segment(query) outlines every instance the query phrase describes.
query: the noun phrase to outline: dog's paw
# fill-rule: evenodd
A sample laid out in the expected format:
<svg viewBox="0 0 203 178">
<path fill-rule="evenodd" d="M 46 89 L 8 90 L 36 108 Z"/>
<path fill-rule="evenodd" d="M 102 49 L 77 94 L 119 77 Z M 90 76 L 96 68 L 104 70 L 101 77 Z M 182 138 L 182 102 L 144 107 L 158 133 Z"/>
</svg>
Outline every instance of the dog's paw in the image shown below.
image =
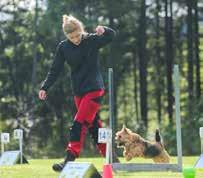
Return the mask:
<svg viewBox="0 0 203 178">
<path fill-rule="evenodd" d="M 130 161 L 132 158 L 131 154 L 126 154 L 125 157 L 126 161 Z"/>
</svg>

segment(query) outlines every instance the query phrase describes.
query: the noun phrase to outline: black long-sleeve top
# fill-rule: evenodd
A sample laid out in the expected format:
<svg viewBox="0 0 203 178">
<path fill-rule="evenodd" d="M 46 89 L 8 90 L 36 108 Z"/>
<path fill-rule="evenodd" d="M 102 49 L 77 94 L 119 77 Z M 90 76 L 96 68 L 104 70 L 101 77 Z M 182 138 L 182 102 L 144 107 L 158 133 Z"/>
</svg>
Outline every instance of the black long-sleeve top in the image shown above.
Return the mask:
<svg viewBox="0 0 203 178">
<path fill-rule="evenodd" d="M 111 42 L 115 35 L 115 31 L 105 26 L 105 31 L 102 35 L 98 36 L 97 34 L 88 34 L 82 37 L 81 43 L 78 45 L 73 44 L 72 42 L 67 39 L 59 43 L 56 51 L 55 58 L 45 80 L 40 88 L 46 91 L 51 87 L 56 80 L 63 68 L 65 61 L 69 64 L 71 68 L 71 81 L 74 95 L 81 96 L 88 92 L 100 89 L 104 89 L 104 85 L 102 76 L 100 71 L 100 67 L 98 57 L 98 52 L 100 48 Z"/>
</svg>

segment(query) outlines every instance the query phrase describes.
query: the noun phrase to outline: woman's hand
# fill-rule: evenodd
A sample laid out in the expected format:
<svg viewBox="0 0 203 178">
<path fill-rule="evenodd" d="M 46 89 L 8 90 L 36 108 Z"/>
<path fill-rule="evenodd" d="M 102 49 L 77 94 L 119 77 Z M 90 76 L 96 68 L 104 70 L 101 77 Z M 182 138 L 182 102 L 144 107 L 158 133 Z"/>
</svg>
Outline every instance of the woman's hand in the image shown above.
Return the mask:
<svg viewBox="0 0 203 178">
<path fill-rule="evenodd" d="M 45 90 L 40 90 L 38 96 L 40 100 L 45 100 L 47 95 Z"/>
<path fill-rule="evenodd" d="M 99 35 L 99 36 L 103 34 L 105 32 L 105 28 L 102 26 L 98 25 L 95 30 L 97 35 Z"/>
</svg>

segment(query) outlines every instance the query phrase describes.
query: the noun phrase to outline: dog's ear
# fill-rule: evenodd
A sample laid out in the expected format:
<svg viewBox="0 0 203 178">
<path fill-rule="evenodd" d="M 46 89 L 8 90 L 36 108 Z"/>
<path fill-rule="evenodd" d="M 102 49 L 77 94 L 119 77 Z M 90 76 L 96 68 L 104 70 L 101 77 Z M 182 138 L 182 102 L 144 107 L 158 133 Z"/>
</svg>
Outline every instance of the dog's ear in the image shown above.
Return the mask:
<svg viewBox="0 0 203 178">
<path fill-rule="evenodd" d="M 122 130 L 125 132 L 127 132 L 128 129 L 126 127 L 124 123 L 123 126 Z"/>
<path fill-rule="evenodd" d="M 124 132 L 128 134 L 132 134 L 132 131 L 130 129 L 126 128 L 124 128 Z"/>
<path fill-rule="evenodd" d="M 123 123 L 123 126 L 122 131 L 128 134 L 132 133 L 131 132 L 130 128 L 129 130 Z"/>
</svg>

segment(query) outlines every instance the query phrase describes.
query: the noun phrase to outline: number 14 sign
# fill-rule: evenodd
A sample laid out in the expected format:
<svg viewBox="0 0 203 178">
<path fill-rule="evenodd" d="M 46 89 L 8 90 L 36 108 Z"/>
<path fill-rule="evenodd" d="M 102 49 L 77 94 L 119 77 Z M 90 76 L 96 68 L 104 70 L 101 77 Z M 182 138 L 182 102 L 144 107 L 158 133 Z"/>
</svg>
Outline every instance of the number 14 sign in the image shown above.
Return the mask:
<svg viewBox="0 0 203 178">
<path fill-rule="evenodd" d="M 98 142 L 101 143 L 107 143 L 111 142 L 112 136 L 112 130 L 108 128 L 99 128 L 99 129 L 98 133 L 99 131 L 98 136 Z"/>
</svg>

